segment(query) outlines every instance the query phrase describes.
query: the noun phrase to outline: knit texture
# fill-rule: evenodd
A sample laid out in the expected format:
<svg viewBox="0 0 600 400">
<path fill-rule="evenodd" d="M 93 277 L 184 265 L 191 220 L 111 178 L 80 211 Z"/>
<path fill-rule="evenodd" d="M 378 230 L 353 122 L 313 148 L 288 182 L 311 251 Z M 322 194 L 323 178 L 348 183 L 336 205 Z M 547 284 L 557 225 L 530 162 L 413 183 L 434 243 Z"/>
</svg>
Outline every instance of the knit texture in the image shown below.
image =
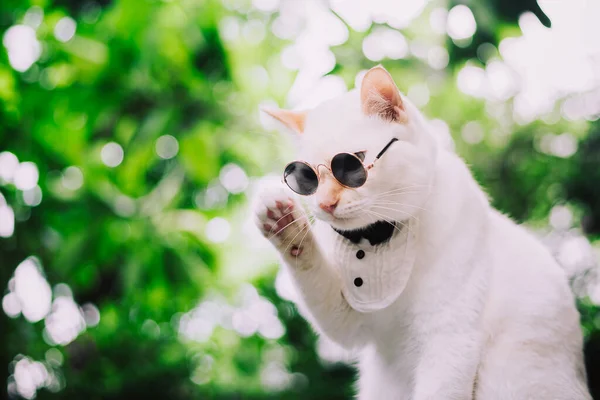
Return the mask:
<svg viewBox="0 0 600 400">
<path fill-rule="evenodd" d="M 334 263 L 342 280 L 342 291 L 349 304 L 359 312 L 368 312 L 383 309 L 395 301 L 405 288 L 411 269 L 411 265 L 415 262 L 416 250 L 414 243 L 418 224 L 414 219 L 403 223 L 402 229 L 396 227 L 390 240 L 380 244 L 373 246 L 364 237 L 358 244 L 339 234 L 334 236 Z M 361 258 L 356 255 L 361 249 L 365 255 Z"/>
</svg>

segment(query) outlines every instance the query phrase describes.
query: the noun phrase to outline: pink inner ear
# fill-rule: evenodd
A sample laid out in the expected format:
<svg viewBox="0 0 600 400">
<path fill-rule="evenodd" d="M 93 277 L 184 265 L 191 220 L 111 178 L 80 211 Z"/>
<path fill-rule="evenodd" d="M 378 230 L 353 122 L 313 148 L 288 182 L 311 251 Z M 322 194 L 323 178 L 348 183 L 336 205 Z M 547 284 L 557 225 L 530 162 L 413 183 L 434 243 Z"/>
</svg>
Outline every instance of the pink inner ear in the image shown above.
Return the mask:
<svg viewBox="0 0 600 400">
<path fill-rule="evenodd" d="M 303 133 L 304 131 L 307 112 L 305 111 L 292 111 L 280 109 L 263 109 L 263 111 L 283 124 L 288 128 L 299 134 Z"/>
<path fill-rule="evenodd" d="M 399 122 L 406 122 L 406 112 L 398 89 L 389 73 L 383 67 L 377 66 L 368 71 L 363 80 L 361 88 L 361 100 L 363 112 L 367 115 L 377 115 L 384 119 Z"/>
</svg>

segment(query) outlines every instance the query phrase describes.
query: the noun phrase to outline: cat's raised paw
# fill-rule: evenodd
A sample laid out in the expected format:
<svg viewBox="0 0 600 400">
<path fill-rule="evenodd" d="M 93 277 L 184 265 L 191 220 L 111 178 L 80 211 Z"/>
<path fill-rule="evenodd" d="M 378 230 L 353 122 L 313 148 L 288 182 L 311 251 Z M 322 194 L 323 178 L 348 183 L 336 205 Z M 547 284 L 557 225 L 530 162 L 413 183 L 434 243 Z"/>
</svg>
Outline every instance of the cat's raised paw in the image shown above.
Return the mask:
<svg viewBox="0 0 600 400">
<path fill-rule="evenodd" d="M 266 218 L 263 218 L 262 232 L 266 236 L 277 235 L 282 234 L 286 227 L 292 224 L 295 220 L 293 213 L 294 209 L 294 203 L 288 200 L 284 202 L 280 201 L 276 201 L 274 207 L 266 208 Z"/>
<path fill-rule="evenodd" d="M 299 257 L 303 252 L 305 247 L 312 238 L 310 237 L 310 227 L 306 216 L 300 207 L 291 199 L 283 194 L 263 193 L 258 203 L 255 207 L 255 221 L 261 233 L 275 245 L 280 250 L 294 257 Z"/>
</svg>

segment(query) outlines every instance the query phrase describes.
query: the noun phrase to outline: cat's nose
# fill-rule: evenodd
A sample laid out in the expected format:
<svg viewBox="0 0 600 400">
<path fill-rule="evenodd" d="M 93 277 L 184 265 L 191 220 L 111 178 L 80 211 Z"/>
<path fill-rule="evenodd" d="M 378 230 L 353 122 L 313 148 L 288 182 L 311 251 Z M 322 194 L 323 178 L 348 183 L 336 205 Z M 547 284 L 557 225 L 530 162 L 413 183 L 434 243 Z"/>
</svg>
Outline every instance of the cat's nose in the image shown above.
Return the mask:
<svg viewBox="0 0 600 400">
<path fill-rule="evenodd" d="M 333 213 L 336 208 L 338 204 L 338 202 L 336 199 L 335 202 L 321 202 L 319 203 L 319 207 L 324 211 L 330 214 L 334 214 Z"/>
</svg>

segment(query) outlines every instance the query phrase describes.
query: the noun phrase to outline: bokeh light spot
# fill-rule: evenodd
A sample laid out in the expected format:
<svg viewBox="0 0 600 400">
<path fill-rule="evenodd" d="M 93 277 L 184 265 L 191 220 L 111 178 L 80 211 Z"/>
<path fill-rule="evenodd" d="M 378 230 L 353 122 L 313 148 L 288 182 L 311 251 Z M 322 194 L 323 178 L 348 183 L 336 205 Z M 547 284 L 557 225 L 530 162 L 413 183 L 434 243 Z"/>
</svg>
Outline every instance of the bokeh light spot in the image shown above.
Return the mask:
<svg viewBox="0 0 600 400">
<path fill-rule="evenodd" d="M 29 257 L 19 264 L 14 273 L 15 285 L 15 291 L 20 303 L 23 315 L 29 322 L 37 322 L 44 318 L 50 311 L 52 294 L 48 283 L 42 273 L 41 266 L 35 257 Z"/>
<path fill-rule="evenodd" d="M 396 59 L 400 59 L 406 57 L 409 49 L 407 41 L 401 33 L 395 30 L 384 28 L 379 28 L 364 39 L 362 47 L 365 57 L 372 61 L 379 61 L 385 58 Z"/>
<path fill-rule="evenodd" d="M 464 141 L 470 144 L 475 144 L 479 143 L 483 140 L 484 134 L 483 129 L 478 121 L 470 121 L 463 126 L 461 133 Z"/>
<path fill-rule="evenodd" d="M 67 284 L 63 283 L 59 283 L 54 286 L 53 290 L 53 294 L 55 298 L 62 297 L 73 297 L 73 293 L 71 289 Z"/>
<path fill-rule="evenodd" d="M 64 357 L 60 350 L 56 348 L 51 348 L 46 351 L 45 355 L 45 359 L 47 363 L 53 366 L 57 367 L 62 365 L 64 361 Z"/>
<path fill-rule="evenodd" d="M 143 334 L 153 339 L 157 339 L 160 335 L 161 332 L 160 327 L 154 320 L 148 319 L 146 320 L 145 320 L 141 327 L 141 330 Z"/>
<path fill-rule="evenodd" d="M 440 46 L 435 46 L 430 48 L 427 55 L 427 60 L 430 67 L 437 70 L 441 70 L 447 67 L 449 60 L 449 56 L 448 52 L 444 47 Z"/>
<path fill-rule="evenodd" d="M 450 10 L 448 14 L 447 25 L 447 32 L 450 37 L 455 40 L 462 40 L 470 38 L 474 35 L 477 25 L 472 11 L 466 5 L 457 5 Z"/>
<path fill-rule="evenodd" d="M 19 165 L 14 174 L 14 183 L 18 190 L 23 190 L 23 191 L 32 189 L 38 184 L 39 174 L 37 166 L 32 162 L 24 162 Z"/>
<path fill-rule="evenodd" d="M 104 164 L 109 167 L 113 168 L 119 166 L 123 160 L 124 156 L 124 152 L 122 147 L 117 143 L 113 142 L 109 142 L 102 147 L 101 154 L 101 158 Z"/>
<path fill-rule="evenodd" d="M 279 5 L 280 1 L 281 0 L 252 0 L 252 5 L 256 8 L 262 11 L 267 12 L 272 12 L 276 10 Z"/>
<path fill-rule="evenodd" d="M 0 153 L 0 179 L 5 182 L 12 182 L 14 174 L 17 169 L 19 165 L 18 159 L 12 152 L 4 152 Z"/>
<path fill-rule="evenodd" d="M 23 19 L 24 24 L 29 26 L 34 29 L 37 29 L 41 24 L 43 22 L 44 12 L 42 8 L 38 6 L 33 6 L 28 9 Z"/>
<path fill-rule="evenodd" d="M 567 158 L 572 156 L 577 150 L 577 140 L 572 134 L 568 133 L 564 133 L 554 137 L 550 145 L 550 149 L 553 155 L 563 158 Z"/>
<path fill-rule="evenodd" d="M 233 194 L 241 193 L 247 188 L 249 183 L 248 178 L 245 172 L 242 168 L 235 164 L 230 163 L 224 166 L 221 170 L 219 176 L 220 181 L 224 188 Z"/>
<path fill-rule="evenodd" d="M 170 135 L 164 135 L 159 137 L 156 141 L 155 150 L 159 157 L 163 159 L 170 159 L 176 156 L 179 150 L 179 144 L 176 138 Z"/>
<path fill-rule="evenodd" d="M 114 202 L 113 208 L 116 214 L 123 217 L 129 217 L 135 214 L 136 210 L 136 205 L 135 201 L 131 198 L 127 196 L 123 195 L 118 195 Z"/>
<path fill-rule="evenodd" d="M 15 215 L 13 209 L 9 205 L 5 204 L 0 204 L 0 237 L 7 238 L 12 236 L 14 232 Z"/>
<path fill-rule="evenodd" d="M 55 26 L 54 31 L 54 35 L 57 40 L 61 42 L 67 42 L 72 39 L 75 34 L 76 30 L 76 22 L 72 18 L 68 17 L 64 17 L 59 20 Z"/>
<path fill-rule="evenodd" d="M 457 77 L 457 87 L 464 93 L 476 97 L 483 97 L 485 92 L 485 72 L 482 68 L 471 65 L 467 65 L 461 69 Z"/>
<path fill-rule="evenodd" d="M 240 35 L 240 23 L 239 19 L 235 17 L 230 16 L 222 19 L 219 23 L 219 28 L 220 34 L 224 40 L 232 42 L 238 39 Z"/>
<path fill-rule="evenodd" d="M 563 205 L 557 205 L 552 208 L 550 215 L 550 224 L 556 229 L 561 230 L 565 230 L 571 227 L 573 219 L 573 214 L 569 208 Z"/>
<path fill-rule="evenodd" d="M 270 390 L 278 391 L 284 389 L 291 384 L 291 378 L 292 376 L 289 372 L 285 367 L 285 366 L 278 362 L 269 362 L 266 366 L 261 372 L 261 381 L 264 387 Z"/>
<path fill-rule="evenodd" d="M 494 57 L 498 55 L 498 51 L 494 45 L 490 43 L 486 42 L 478 46 L 477 51 L 477 55 L 479 59 L 480 60 L 484 63 L 486 63 Z"/>
<path fill-rule="evenodd" d="M 244 310 L 239 310 L 233 313 L 232 320 L 232 325 L 235 330 L 240 336 L 244 337 L 248 337 L 253 335 L 258 330 L 259 324 L 252 315 Z"/>
<path fill-rule="evenodd" d="M 226 241 L 230 234 L 231 228 L 229 222 L 223 218 L 217 217 L 212 219 L 208 222 L 206 226 L 205 233 L 208 239 L 212 242 L 217 243 L 221 243 Z"/>
<path fill-rule="evenodd" d="M 45 331 L 52 344 L 66 345 L 73 341 L 79 334 L 85 330 L 86 326 L 81 310 L 71 296 L 62 296 L 56 298 L 52 304 L 52 312 L 46 317 L 45 324 Z"/>
<path fill-rule="evenodd" d="M 81 169 L 75 166 L 70 166 L 65 169 L 62 175 L 61 182 L 64 187 L 70 190 L 76 190 L 80 188 L 83 184 L 84 177 Z"/>
<path fill-rule="evenodd" d="M 14 378 L 16 385 L 16 389 L 19 395 L 27 399 L 33 399 L 36 395 L 37 389 L 43 387 L 48 377 L 48 372 L 44 364 L 32 360 L 28 357 L 24 357 L 16 362 L 14 370 Z"/>
<path fill-rule="evenodd" d="M 265 24 L 263 21 L 256 19 L 248 21 L 243 27 L 242 30 L 243 37 L 250 43 L 253 44 L 257 44 L 261 42 L 265 38 L 266 32 Z"/>
<path fill-rule="evenodd" d="M 429 22 L 432 29 L 435 33 L 442 34 L 446 34 L 446 26 L 447 22 L 448 12 L 445 8 L 439 7 L 432 10 L 429 16 Z"/>
<path fill-rule="evenodd" d="M 98 325 L 100 321 L 100 313 L 98 309 L 95 305 L 90 303 L 87 303 L 82 306 L 83 316 L 87 327 L 94 327 Z"/>
<path fill-rule="evenodd" d="M 31 26 L 23 25 L 14 25 L 7 30 L 3 37 L 3 45 L 7 50 L 10 65 L 17 71 L 23 72 L 29 69 L 40 57 L 42 53 L 42 47 L 36 36 L 35 30 Z"/>
<path fill-rule="evenodd" d="M 213 368 L 214 358 L 207 354 L 202 356 L 201 356 L 193 373 L 190 378 L 195 384 L 200 385 L 207 384 L 210 380 L 210 374 Z"/>
<path fill-rule="evenodd" d="M 2 304 L 3 309 L 6 315 L 12 318 L 18 317 L 21 313 L 21 306 L 18 298 L 16 294 L 12 292 L 9 292 L 3 297 Z"/>
<path fill-rule="evenodd" d="M 209 184 L 206 190 L 198 192 L 195 197 L 195 203 L 198 208 L 207 210 L 221 207 L 225 206 L 228 200 L 229 195 L 227 190 L 223 187 L 219 181 L 214 181 Z"/>
<path fill-rule="evenodd" d="M 31 207 L 33 207 L 37 206 L 41 203 L 42 199 L 42 192 L 40 187 L 36 185 L 34 188 L 24 191 L 22 193 L 23 200 L 25 204 Z"/>
</svg>

